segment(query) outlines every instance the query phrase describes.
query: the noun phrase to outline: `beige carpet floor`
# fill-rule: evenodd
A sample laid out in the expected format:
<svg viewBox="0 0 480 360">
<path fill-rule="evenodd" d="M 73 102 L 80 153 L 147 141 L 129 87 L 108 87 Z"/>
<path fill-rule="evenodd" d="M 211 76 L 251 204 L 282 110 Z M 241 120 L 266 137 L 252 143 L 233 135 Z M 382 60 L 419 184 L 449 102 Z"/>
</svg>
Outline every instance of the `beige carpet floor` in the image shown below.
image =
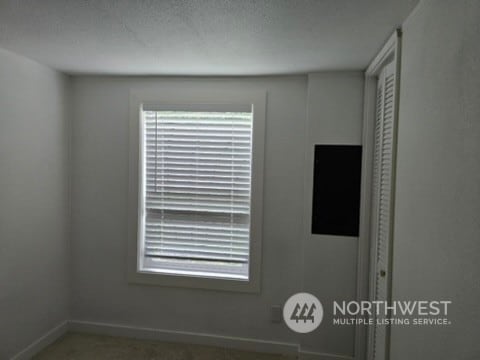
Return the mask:
<svg viewBox="0 0 480 360">
<path fill-rule="evenodd" d="M 76 333 L 68 333 L 35 356 L 32 360 L 144 360 L 293 360 L 297 357 L 271 354 L 265 354 L 208 346 L 153 341 Z"/>
</svg>

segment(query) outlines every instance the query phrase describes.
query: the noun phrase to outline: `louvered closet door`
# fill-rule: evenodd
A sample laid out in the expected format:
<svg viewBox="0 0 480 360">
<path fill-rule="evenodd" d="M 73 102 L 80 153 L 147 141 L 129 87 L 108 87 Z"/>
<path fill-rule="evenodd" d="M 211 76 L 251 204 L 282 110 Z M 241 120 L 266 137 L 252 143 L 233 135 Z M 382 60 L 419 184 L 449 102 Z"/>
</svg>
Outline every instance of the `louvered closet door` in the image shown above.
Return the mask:
<svg viewBox="0 0 480 360">
<path fill-rule="evenodd" d="M 375 130 L 374 162 L 372 192 L 372 233 L 374 245 L 373 262 L 374 283 L 373 300 L 380 301 L 389 301 L 390 287 L 390 257 L 392 235 L 393 178 L 394 174 L 395 146 L 395 93 L 396 89 L 395 68 L 394 63 L 390 63 L 384 68 L 379 77 L 377 89 Z M 386 351 L 389 331 L 387 325 L 375 325 L 372 330 L 373 350 L 372 359 L 377 360 L 383 360 L 388 358 Z M 381 313 L 374 321 L 379 322 L 388 317 Z"/>
</svg>

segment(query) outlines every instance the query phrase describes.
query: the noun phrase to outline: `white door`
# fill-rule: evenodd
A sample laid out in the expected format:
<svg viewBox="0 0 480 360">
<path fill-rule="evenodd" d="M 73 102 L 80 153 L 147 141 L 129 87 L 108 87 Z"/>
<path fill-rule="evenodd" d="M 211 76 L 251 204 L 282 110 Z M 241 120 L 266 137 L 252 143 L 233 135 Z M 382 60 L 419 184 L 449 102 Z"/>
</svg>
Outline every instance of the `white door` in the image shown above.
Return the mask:
<svg viewBox="0 0 480 360">
<path fill-rule="evenodd" d="M 392 227 L 394 179 L 394 173 L 396 138 L 395 134 L 396 128 L 396 90 L 395 63 L 393 62 L 385 66 L 381 72 L 378 79 L 376 105 L 375 135 L 374 158 L 372 190 L 372 226 L 371 279 L 370 300 L 379 301 L 390 301 L 390 296 Z M 369 360 L 384 360 L 388 358 L 389 327 L 380 323 L 388 316 L 382 314 L 374 317 L 375 325 L 370 328 Z"/>
</svg>

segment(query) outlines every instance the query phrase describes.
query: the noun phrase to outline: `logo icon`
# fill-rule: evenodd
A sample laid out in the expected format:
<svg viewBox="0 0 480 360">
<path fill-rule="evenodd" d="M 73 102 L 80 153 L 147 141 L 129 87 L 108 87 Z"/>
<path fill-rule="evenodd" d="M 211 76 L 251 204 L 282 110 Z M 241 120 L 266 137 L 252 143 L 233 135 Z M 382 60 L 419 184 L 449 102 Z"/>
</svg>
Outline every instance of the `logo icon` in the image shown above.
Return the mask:
<svg viewBox="0 0 480 360">
<path fill-rule="evenodd" d="M 322 321 L 323 317 L 323 307 L 321 303 L 314 295 L 307 293 L 297 293 L 290 297 L 286 302 L 283 309 L 283 314 L 284 320 L 288 327 L 292 330 L 299 333 L 308 333 L 316 329 Z"/>
</svg>

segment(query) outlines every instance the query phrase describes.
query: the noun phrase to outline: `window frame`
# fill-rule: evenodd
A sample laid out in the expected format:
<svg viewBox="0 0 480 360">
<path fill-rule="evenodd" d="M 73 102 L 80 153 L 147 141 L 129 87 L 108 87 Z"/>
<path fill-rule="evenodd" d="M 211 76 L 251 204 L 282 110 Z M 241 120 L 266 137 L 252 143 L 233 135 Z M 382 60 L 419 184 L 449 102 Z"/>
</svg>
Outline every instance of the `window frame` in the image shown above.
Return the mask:
<svg viewBox="0 0 480 360">
<path fill-rule="evenodd" d="M 127 276 L 130 283 L 176 287 L 198 288 L 227 291 L 249 292 L 258 293 L 261 287 L 261 260 L 263 229 L 263 192 L 266 98 L 266 91 L 255 89 L 235 90 L 211 89 L 207 92 L 203 89 L 173 89 L 167 91 L 152 87 L 153 88 L 134 89 L 130 91 L 129 150 L 128 240 L 128 272 Z M 227 106 L 252 105 L 253 111 L 251 197 L 250 206 L 249 280 L 228 279 L 202 276 L 143 272 L 140 268 L 139 249 L 142 245 L 140 240 L 141 236 L 140 206 L 142 173 L 141 168 L 141 151 L 143 146 L 141 134 L 142 109 L 144 105 L 156 105 L 164 107 L 170 106 L 190 109 L 196 106 L 213 105 L 223 109 Z"/>
</svg>

